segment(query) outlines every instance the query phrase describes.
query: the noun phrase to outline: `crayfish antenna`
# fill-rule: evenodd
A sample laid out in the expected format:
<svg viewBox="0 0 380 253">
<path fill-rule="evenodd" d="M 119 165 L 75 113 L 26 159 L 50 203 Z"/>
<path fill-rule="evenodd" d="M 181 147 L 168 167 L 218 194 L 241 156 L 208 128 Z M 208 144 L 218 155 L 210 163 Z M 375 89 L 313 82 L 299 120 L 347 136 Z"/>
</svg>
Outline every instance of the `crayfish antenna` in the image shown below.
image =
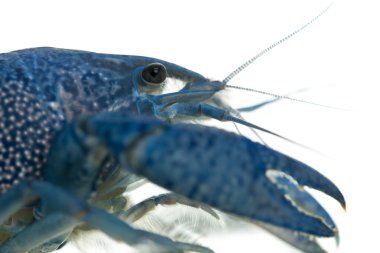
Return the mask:
<svg viewBox="0 0 380 253">
<path fill-rule="evenodd" d="M 278 134 L 257 125 L 251 123 L 245 120 L 242 116 L 239 111 L 236 110 L 225 104 L 217 99 L 212 99 L 212 102 L 216 104 L 217 106 L 212 105 L 203 103 L 199 103 L 192 106 L 194 111 L 196 109 L 197 114 L 205 116 L 216 119 L 220 121 L 229 121 L 240 124 L 246 126 L 252 130 L 258 137 L 266 147 L 267 146 L 265 143 L 258 135 L 255 130 L 258 130 L 272 135 L 287 141 L 293 144 L 319 154 L 325 157 L 328 156 L 321 152 L 312 148 L 297 142 Z M 191 108 L 188 104 L 187 109 Z M 221 106 L 222 108 L 216 107 Z"/>
<path fill-rule="evenodd" d="M 325 9 L 316 16 L 313 18 L 308 22 L 296 30 L 279 40 L 263 50 L 256 55 L 245 62 L 229 74 L 222 82 L 226 84 L 237 75 L 246 68 L 259 58 L 264 55 L 270 51 L 274 48 L 286 41 L 300 32 L 313 23 L 318 19 L 324 14 L 326 13 L 328 9 L 332 6 L 335 1 L 332 1 Z"/>
<path fill-rule="evenodd" d="M 276 97 L 273 99 L 267 100 L 263 102 L 250 106 L 238 108 L 237 111 L 241 113 L 244 112 L 251 112 L 259 109 L 265 106 L 276 102 L 280 100 L 281 98 Z M 291 96 L 293 94 L 304 92 L 308 90 L 308 88 L 302 88 L 286 95 L 284 95 L 288 97 Z"/>
<path fill-rule="evenodd" d="M 235 122 L 248 127 L 252 129 L 260 130 L 261 131 L 272 135 L 289 142 L 295 145 L 306 149 L 319 154 L 323 156 L 327 156 L 327 155 L 322 153 L 322 152 L 312 148 L 305 145 L 292 140 L 281 135 L 275 133 L 271 131 L 251 123 L 237 117 L 235 117 L 231 115 L 224 115 L 224 120 L 229 121 Z"/>
<path fill-rule="evenodd" d="M 313 105 L 330 109 L 339 110 L 345 110 L 347 109 L 332 106 L 326 105 L 321 104 L 300 99 L 294 98 L 284 95 L 280 95 L 264 91 L 248 88 L 238 86 L 228 85 L 224 85 L 228 88 L 238 89 L 241 90 L 253 92 L 265 95 L 271 96 L 275 98 L 276 99 L 268 101 L 263 105 L 277 101 L 280 99 L 284 99 L 289 100 L 294 102 L 298 102 Z M 251 111 L 258 109 L 258 108 L 262 106 L 252 106 L 251 109 L 247 110 L 246 107 L 244 111 Z"/>
</svg>

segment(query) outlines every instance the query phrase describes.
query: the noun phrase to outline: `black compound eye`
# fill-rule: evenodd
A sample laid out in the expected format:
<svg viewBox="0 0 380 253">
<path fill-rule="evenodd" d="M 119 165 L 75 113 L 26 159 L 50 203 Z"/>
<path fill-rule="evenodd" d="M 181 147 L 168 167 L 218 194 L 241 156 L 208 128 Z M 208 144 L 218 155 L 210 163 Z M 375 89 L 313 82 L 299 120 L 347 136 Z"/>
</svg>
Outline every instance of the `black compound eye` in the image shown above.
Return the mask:
<svg viewBox="0 0 380 253">
<path fill-rule="evenodd" d="M 161 84 L 165 81 L 167 76 L 167 72 L 165 66 L 159 63 L 153 63 L 148 65 L 143 69 L 142 73 L 142 77 L 143 81 L 147 83 L 149 85 L 157 85 Z"/>
</svg>

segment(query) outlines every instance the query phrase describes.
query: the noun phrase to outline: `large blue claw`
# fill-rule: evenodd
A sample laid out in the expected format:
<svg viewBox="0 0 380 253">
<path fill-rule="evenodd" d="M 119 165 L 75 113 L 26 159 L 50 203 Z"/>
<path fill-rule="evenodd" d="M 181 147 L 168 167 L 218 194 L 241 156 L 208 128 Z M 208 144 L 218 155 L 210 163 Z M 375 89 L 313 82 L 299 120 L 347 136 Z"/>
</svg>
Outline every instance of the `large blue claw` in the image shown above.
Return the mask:
<svg viewBox="0 0 380 253">
<path fill-rule="evenodd" d="M 127 119 L 125 115 L 112 114 L 112 118 L 109 114 L 97 116 L 86 121 L 84 129 L 101 139 L 123 166 L 137 174 L 142 175 L 157 184 L 194 200 L 205 203 L 226 212 L 272 224 L 277 226 L 318 236 L 330 237 L 337 235 L 337 229 L 329 215 L 301 186 L 306 185 L 322 191 L 336 199 L 344 206 L 344 198 L 338 188 L 330 181 L 318 172 L 302 163 L 260 144 L 241 136 L 218 129 L 189 124 L 166 124 L 151 119 L 131 118 Z"/>
</svg>

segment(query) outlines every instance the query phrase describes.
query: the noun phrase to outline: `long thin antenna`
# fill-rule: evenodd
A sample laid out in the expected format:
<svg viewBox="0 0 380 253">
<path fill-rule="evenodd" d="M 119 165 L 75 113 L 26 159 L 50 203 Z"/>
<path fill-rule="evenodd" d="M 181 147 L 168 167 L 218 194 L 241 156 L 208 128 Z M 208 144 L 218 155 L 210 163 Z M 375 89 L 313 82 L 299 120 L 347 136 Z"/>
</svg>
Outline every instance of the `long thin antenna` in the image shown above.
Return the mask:
<svg viewBox="0 0 380 253">
<path fill-rule="evenodd" d="M 293 101 L 298 102 L 309 104 L 326 108 L 337 110 L 344 110 L 346 109 L 331 106 L 320 104 L 303 100 L 290 97 L 289 96 L 279 95 L 263 91 L 250 88 L 241 87 L 237 86 L 230 85 L 226 85 L 226 87 L 231 88 L 247 91 L 254 92 L 261 94 L 271 96 L 280 99 L 285 99 Z"/>
<path fill-rule="evenodd" d="M 265 54 L 275 47 L 281 44 L 292 37 L 300 32 L 313 23 L 320 17 L 333 5 L 334 1 L 332 1 L 325 9 L 311 20 L 304 25 L 288 35 L 271 45 L 244 63 L 228 75 L 222 82 L 226 84 L 233 78 L 257 59 Z"/>
</svg>

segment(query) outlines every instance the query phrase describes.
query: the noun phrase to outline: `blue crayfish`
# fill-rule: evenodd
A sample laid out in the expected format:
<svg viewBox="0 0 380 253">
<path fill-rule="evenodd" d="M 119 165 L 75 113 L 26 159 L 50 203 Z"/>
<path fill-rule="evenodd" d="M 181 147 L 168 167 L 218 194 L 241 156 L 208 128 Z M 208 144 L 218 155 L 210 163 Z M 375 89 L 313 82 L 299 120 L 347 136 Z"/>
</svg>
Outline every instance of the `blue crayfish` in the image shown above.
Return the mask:
<svg viewBox="0 0 380 253">
<path fill-rule="evenodd" d="M 223 81 L 212 81 L 199 74 L 174 64 L 157 59 L 137 56 L 112 55 L 52 48 L 35 48 L 0 54 L 0 253 L 51 252 L 62 246 L 75 227 L 84 224 L 103 231 L 115 239 L 134 245 L 148 241 L 164 252 L 213 252 L 208 248 L 195 244 L 175 241 L 163 236 L 132 227 L 117 216 L 143 215 L 146 203 L 177 203 L 198 207 L 216 216 L 212 208 L 267 224 L 270 231 L 291 244 L 306 252 L 323 252 L 314 237 L 331 237 L 339 235 L 336 226 L 331 218 L 315 199 L 304 190 L 303 185 L 323 192 L 334 198 L 344 207 L 345 200 L 338 188 L 328 179 L 309 166 L 259 143 L 254 142 L 242 136 L 219 129 L 192 124 L 168 123 L 198 117 L 204 117 L 233 122 L 274 134 L 242 119 L 238 111 L 231 108 L 216 94 L 227 87 L 228 82 L 234 74 Z M 133 175 L 141 176 L 177 194 L 165 194 L 138 204 L 125 213 L 125 200 L 122 196 L 125 186 L 139 179 Z M 163 93 L 166 84 L 170 79 L 184 82 L 183 88 L 175 92 Z"/>
</svg>

